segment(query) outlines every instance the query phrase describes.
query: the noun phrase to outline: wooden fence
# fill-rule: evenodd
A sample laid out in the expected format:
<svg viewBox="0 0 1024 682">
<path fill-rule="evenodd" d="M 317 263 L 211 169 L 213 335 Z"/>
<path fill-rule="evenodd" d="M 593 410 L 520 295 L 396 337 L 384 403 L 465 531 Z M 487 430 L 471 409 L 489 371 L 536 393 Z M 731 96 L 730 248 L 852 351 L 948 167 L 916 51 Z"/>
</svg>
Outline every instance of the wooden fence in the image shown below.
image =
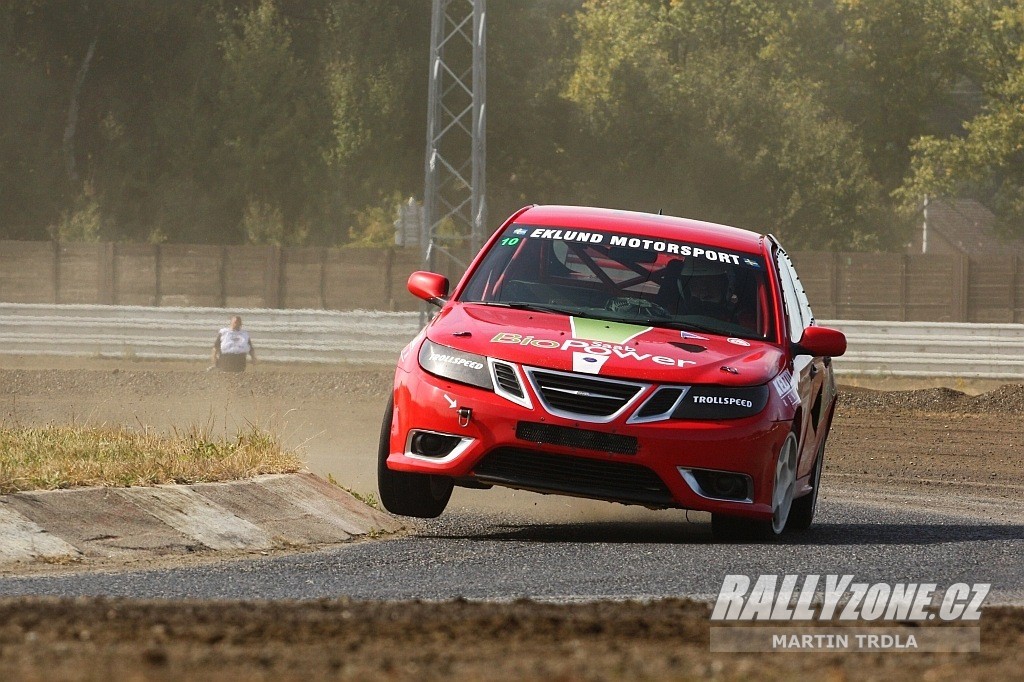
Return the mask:
<svg viewBox="0 0 1024 682">
<path fill-rule="evenodd" d="M 1024 260 L 1016 256 L 973 258 L 961 255 L 914 255 L 883 253 L 825 253 L 799 252 L 791 255 L 807 292 L 816 317 L 826 319 L 961 322 L 1024 322 L 1024 279 L 1021 275 Z"/>
<path fill-rule="evenodd" d="M 250 308 L 415 310 L 418 303 L 404 291 L 408 274 L 419 267 L 420 255 L 416 252 L 392 249 L 337 249 L 264 246 L 160 245 L 107 243 L 96 244 L 0 241 L 0 301 L 19 303 L 77 303 L 154 306 L 188 306 Z"/>
<path fill-rule="evenodd" d="M 408 274 L 422 266 L 417 250 L 352 248 L 286 248 L 271 246 L 158 245 L 107 243 L 96 244 L 0 241 L 0 301 L 16 303 L 77 303 L 154 306 L 189 306 L 242 308 L 418 310 L 420 303 L 404 290 Z M 822 319 L 982 322 L 1024 322 L 1024 259 L 1013 256 L 970 260 L 967 256 L 800 252 L 792 254 L 816 316 Z M 459 276 L 458 266 L 452 264 L 443 272 L 454 280 Z"/>
</svg>

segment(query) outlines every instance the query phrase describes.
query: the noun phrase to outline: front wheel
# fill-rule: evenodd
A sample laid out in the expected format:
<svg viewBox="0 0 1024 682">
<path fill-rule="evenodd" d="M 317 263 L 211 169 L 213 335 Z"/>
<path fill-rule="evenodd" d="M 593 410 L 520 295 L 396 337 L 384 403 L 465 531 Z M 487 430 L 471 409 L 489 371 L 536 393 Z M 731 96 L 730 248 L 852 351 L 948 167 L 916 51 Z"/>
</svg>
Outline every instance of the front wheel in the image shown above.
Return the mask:
<svg viewBox="0 0 1024 682">
<path fill-rule="evenodd" d="M 451 496 L 454 485 L 452 479 L 442 476 L 393 471 L 387 467 L 387 460 L 390 453 L 390 434 L 393 415 L 393 398 L 389 398 L 381 429 L 378 452 L 378 488 L 382 504 L 390 513 L 423 518 L 436 518 L 443 512 Z"/>
<path fill-rule="evenodd" d="M 796 530 L 806 530 L 812 525 L 815 515 L 819 494 L 821 477 L 823 468 L 825 441 L 823 440 L 819 448 L 812 477 L 812 491 L 808 494 L 793 501 L 788 524 L 789 528 Z"/>
<path fill-rule="evenodd" d="M 796 485 L 797 467 L 797 442 L 795 434 L 789 433 L 776 459 L 772 499 L 772 518 L 768 521 L 759 521 L 720 514 L 712 514 L 712 532 L 717 540 L 753 540 L 774 539 L 783 533 L 790 519 L 794 503 L 793 497 Z"/>
</svg>

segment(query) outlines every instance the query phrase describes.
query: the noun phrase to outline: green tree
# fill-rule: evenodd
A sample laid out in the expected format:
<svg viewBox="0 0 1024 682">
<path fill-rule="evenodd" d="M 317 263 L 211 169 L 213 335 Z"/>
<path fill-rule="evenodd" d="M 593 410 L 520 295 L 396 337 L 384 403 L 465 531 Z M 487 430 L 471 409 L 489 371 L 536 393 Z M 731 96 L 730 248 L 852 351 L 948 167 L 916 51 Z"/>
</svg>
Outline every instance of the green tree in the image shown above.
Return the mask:
<svg viewBox="0 0 1024 682">
<path fill-rule="evenodd" d="M 327 176 L 323 151 L 326 141 L 317 83 L 310 77 L 305 65 L 293 54 L 291 35 L 273 0 L 261 0 L 258 5 L 234 19 L 222 19 L 225 36 L 222 41 L 224 64 L 218 95 L 218 172 L 226 190 L 224 200 L 240 218 L 246 207 L 256 202 L 267 211 L 279 210 L 283 217 L 286 233 L 294 235 L 315 219 L 319 186 Z"/>
<path fill-rule="evenodd" d="M 490 3 L 488 49 L 488 197 L 492 224 L 523 204 L 537 202 L 592 203 L 685 214 L 782 232 L 791 246 L 883 247 L 901 242 L 889 192 L 907 177 L 897 198 L 913 205 L 923 192 L 969 193 L 993 204 L 1008 226 L 1024 211 L 1020 178 L 1021 0 L 518 0 Z M 343 243 L 382 228 L 391 197 L 422 193 L 430 10 L 424 0 L 183 0 L 141 3 L 136 0 L 25 0 L 0 5 L 0 236 L 40 239 L 63 227 L 91 238 L 207 242 Z M 977 90 L 984 109 L 962 93 Z"/>
<path fill-rule="evenodd" d="M 753 2 L 642 2 L 609 0 L 588 2 L 578 21 L 580 56 L 566 95 L 587 113 L 591 128 L 612 142 L 598 180 L 617 201 L 648 210 L 659 209 L 779 233 L 792 248 L 868 248 L 882 246 L 888 236 L 879 226 L 888 224 L 883 192 L 870 173 L 853 127 L 829 111 L 815 82 L 794 72 L 777 59 L 766 57 L 789 16 L 779 6 Z"/>
<path fill-rule="evenodd" d="M 210 89 L 201 87 L 218 62 L 216 25 L 207 3 L 197 0 L 143 4 L 122 0 L 91 0 L 87 2 L 32 1 L 1 7 L 0 85 L 4 86 L 0 132 L 4 163 L 0 163 L 0 223 L 6 235 L 41 239 L 61 221 L 61 216 L 78 212 L 80 197 L 87 192 L 90 203 L 103 208 L 102 238 L 145 239 L 150 232 L 161 228 L 181 239 L 194 239 L 196 232 L 177 233 L 177 224 L 161 225 L 161 216 L 172 215 L 190 230 L 211 223 L 202 209 L 206 192 L 216 193 L 197 182 L 178 190 L 197 168 L 208 166 L 210 142 L 202 137 L 212 118 L 200 104 Z M 179 201 L 167 200 L 177 193 Z"/>
<path fill-rule="evenodd" d="M 21 3 L 6 3 L 0 6 L 0 87 L 5 95 L 0 98 L 0 223 L 6 238 L 44 239 L 82 191 L 81 183 L 71 181 L 66 172 L 65 148 L 74 149 L 75 138 L 65 145 L 63 138 L 68 123 L 69 97 L 76 74 L 97 35 L 97 19 L 87 3 L 71 3 L 54 0 L 27 0 Z"/>
<path fill-rule="evenodd" d="M 917 211 L 924 196 L 973 196 L 994 207 L 1003 232 L 1024 237 L 1024 0 L 1011 0 L 1006 2 L 986 2 L 969 5 L 963 8 L 965 23 L 970 26 L 976 48 L 973 68 L 980 81 L 984 99 L 982 111 L 964 124 L 963 134 L 946 137 L 922 136 L 912 144 L 913 161 L 907 180 L 897 193 L 907 211 Z"/>
<path fill-rule="evenodd" d="M 426 128 L 426 64 L 429 47 L 430 10 L 419 0 L 392 0 L 388 2 L 348 2 L 336 0 L 325 7 L 321 28 L 319 57 L 324 69 L 323 85 L 329 105 L 330 142 L 326 152 L 332 175 L 330 193 L 335 198 L 336 220 L 343 225 L 355 225 L 355 233 L 362 233 L 367 217 L 381 210 L 390 211 L 396 207 L 385 208 L 394 197 L 422 194 L 424 139 Z M 337 242 L 348 239 L 347 231 L 339 230 L 335 236 Z"/>
<path fill-rule="evenodd" d="M 349 229 L 349 242 L 350 246 L 371 247 L 393 247 L 395 243 L 395 223 L 397 216 L 397 208 L 402 202 L 402 198 L 396 191 L 383 199 L 378 205 L 366 207 L 356 214 Z"/>
<path fill-rule="evenodd" d="M 487 121 L 488 149 L 488 199 L 491 222 L 495 227 L 514 210 L 531 203 L 580 203 L 588 183 L 587 169 L 596 150 L 601 149 L 601 140 L 593 138 L 581 117 L 579 108 L 562 95 L 573 72 L 575 52 L 574 22 L 572 18 L 582 5 L 582 0 L 519 0 L 515 2 L 492 2 L 488 4 L 487 98 L 489 103 Z"/>
<path fill-rule="evenodd" d="M 86 85 L 82 143 L 99 200 L 112 225 L 107 237 L 132 240 L 169 240 L 191 242 L 223 241 L 225 225 L 232 225 L 238 218 L 224 211 L 220 201 L 224 194 L 210 156 L 216 147 L 216 89 L 221 67 L 216 6 L 196 0 L 171 3 L 137 3 L 109 0 L 105 33 L 101 34 L 92 83 Z"/>
<path fill-rule="evenodd" d="M 964 49 L 961 20 L 954 3 L 949 0 L 837 0 L 836 9 L 841 25 L 841 41 L 838 45 L 838 59 L 831 77 L 824 79 L 825 93 L 845 119 L 855 125 L 862 140 L 873 175 L 889 192 L 901 184 L 910 160 L 909 143 L 917 136 L 934 131 L 932 117 L 939 108 L 949 106 L 953 87 L 964 66 Z"/>
</svg>

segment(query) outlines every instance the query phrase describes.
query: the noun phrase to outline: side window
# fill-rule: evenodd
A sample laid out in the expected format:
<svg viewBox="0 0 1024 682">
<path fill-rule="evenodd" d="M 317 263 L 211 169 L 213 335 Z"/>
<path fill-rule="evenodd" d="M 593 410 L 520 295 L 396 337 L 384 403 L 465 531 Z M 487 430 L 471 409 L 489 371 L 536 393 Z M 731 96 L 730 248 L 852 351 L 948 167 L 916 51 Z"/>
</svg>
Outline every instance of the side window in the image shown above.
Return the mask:
<svg viewBox="0 0 1024 682">
<path fill-rule="evenodd" d="M 784 299 L 789 336 L 792 341 L 797 342 L 802 338 L 803 329 L 811 323 L 812 318 L 806 296 L 787 255 L 780 248 L 776 255 L 776 260 Z"/>
<path fill-rule="evenodd" d="M 791 271 L 791 275 L 795 286 L 803 320 L 803 326 L 805 328 L 814 324 L 814 319 L 806 292 L 791 262 L 788 263 Z"/>
</svg>

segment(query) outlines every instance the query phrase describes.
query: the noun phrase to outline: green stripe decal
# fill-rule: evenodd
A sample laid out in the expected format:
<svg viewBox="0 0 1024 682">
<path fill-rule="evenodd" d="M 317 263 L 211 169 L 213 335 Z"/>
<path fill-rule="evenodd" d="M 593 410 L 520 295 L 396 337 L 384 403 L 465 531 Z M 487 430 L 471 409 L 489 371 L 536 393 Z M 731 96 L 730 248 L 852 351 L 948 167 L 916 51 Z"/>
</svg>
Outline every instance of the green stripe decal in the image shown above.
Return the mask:
<svg viewBox="0 0 1024 682">
<path fill-rule="evenodd" d="M 653 328 L 631 324 L 585 318 L 571 317 L 570 321 L 573 338 L 622 345 Z"/>
</svg>

